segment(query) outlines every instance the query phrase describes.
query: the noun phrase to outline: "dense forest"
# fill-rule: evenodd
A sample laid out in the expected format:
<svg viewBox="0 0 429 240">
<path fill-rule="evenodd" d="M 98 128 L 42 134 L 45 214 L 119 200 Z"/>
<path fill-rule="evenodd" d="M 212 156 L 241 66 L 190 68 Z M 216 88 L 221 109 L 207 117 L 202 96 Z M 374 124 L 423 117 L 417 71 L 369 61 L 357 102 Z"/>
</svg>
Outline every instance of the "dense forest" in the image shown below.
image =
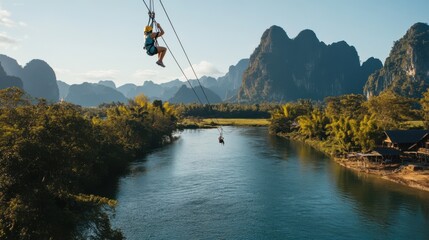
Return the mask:
<svg viewBox="0 0 429 240">
<path fill-rule="evenodd" d="M 391 91 L 385 91 L 378 96 L 370 98 L 368 101 L 365 96 L 352 94 L 326 98 L 323 103 L 315 103 L 308 100 L 301 100 L 283 105 L 273 112 L 270 128 L 270 133 L 290 137 L 296 139 L 304 140 L 333 155 L 343 154 L 352 151 L 368 151 L 379 144 L 385 130 L 420 128 L 428 125 L 429 119 L 429 91 L 425 93 L 423 99 L 414 99 L 401 96 Z"/>
<path fill-rule="evenodd" d="M 175 109 L 168 104 L 160 101 L 150 102 L 143 96 L 139 96 L 126 105 L 113 105 L 103 109 L 103 114 L 98 114 L 68 103 L 49 104 L 43 100 L 36 101 L 17 88 L 8 88 L 0 92 L 0 239 L 123 239 L 122 232 L 111 228 L 108 213 L 114 211 L 115 201 L 95 194 L 97 189 L 108 179 L 114 178 L 125 171 L 130 161 L 171 140 L 177 119 Z"/>
</svg>

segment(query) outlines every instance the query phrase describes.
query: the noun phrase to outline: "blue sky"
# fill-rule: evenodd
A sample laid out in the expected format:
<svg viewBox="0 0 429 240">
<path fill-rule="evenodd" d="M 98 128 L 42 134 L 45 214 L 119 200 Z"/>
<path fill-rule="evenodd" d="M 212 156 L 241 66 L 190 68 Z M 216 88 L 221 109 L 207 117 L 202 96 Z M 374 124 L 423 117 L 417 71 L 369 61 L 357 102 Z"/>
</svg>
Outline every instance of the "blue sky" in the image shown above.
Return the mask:
<svg viewBox="0 0 429 240">
<path fill-rule="evenodd" d="M 243 58 L 248 58 L 258 45 L 263 32 L 273 24 L 284 28 L 290 38 L 296 37 L 299 32 L 305 29 L 312 29 L 319 39 L 328 44 L 344 40 L 357 49 L 361 62 L 372 56 L 380 59 L 384 62 L 394 42 L 403 36 L 408 28 L 417 22 L 429 22 L 429 0 L 268 0 L 260 1 L 238 0 L 162 0 L 199 76 L 206 75 L 218 76 L 227 73 L 229 65 L 233 65 Z M 143 29 L 148 19 L 147 10 L 141 0 L 0 0 L 0 52 L 16 59 L 23 66 L 32 59 L 42 59 L 49 63 L 56 72 L 57 78 L 70 84 L 111 79 L 119 86 L 126 83 L 134 83 L 140 85 L 148 79 L 160 83 L 179 78 L 183 79 L 180 71 L 168 52 L 164 62 L 167 68 L 163 69 L 155 64 L 156 58 L 147 56 L 143 50 Z M 166 31 L 165 39 L 185 69 L 189 67 L 175 38 L 158 0 L 155 0 L 156 4 L 157 19 Z"/>
</svg>

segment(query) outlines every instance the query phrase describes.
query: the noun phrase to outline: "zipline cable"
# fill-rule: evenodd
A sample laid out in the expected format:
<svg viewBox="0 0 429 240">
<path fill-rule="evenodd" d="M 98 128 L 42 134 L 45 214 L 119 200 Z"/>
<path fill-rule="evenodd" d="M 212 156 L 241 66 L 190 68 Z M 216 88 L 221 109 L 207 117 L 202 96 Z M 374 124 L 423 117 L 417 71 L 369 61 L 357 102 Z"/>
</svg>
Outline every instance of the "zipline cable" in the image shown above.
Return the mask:
<svg viewBox="0 0 429 240">
<path fill-rule="evenodd" d="M 175 56 L 171 50 L 163 37 L 161 37 L 162 40 L 168 50 L 169 50 L 170 54 L 173 58 L 179 68 L 187 81 L 197 98 L 200 103 L 200 104 L 204 105 L 198 95 L 196 91 L 192 85 L 189 79 L 185 73 L 183 69 L 178 62 Z"/>
<path fill-rule="evenodd" d="M 142 0 L 149 12 L 151 12 L 151 9 L 147 4 L 145 0 Z"/>
<path fill-rule="evenodd" d="M 183 51 L 190 66 L 202 91 L 206 99 L 208 104 L 211 105 L 209 100 L 207 96 L 203 87 L 202 86 L 194 68 L 183 45 L 171 20 L 162 2 L 162 0 L 160 0 L 160 3 L 165 13 L 170 24 Z"/>
<path fill-rule="evenodd" d="M 197 93 L 195 89 L 192 85 L 189 79 L 185 73 L 183 69 L 180 65 L 175 56 L 169 47 L 167 43 L 163 37 L 161 35 L 161 40 L 162 38 L 163 42 L 173 58 L 180 70 L 184 76 L 188 83 L 198 100 L 201 105 L 204 105 Z M 153 0 L 150 0 L 151 8 L 148 5 L 145 1 L 146 0 L 142 0 L 149 12 L 149 14 L 150 18 L 152 13 L 153 15 L 153 11 L 152 4 Z M 153 22 L 157 22 L 153 19 L 152 20 Z M 156 25 L 155 26 L 156 28 Z"/>
<path fill-rule="evenodd" d="M 209 110 L 213 111 L 211 104 L 205 91 L 201 83 L 191 62 L 185 49 L 169 16 L 161 0 L 160 1 L 160 3 L 164 11 L 173 30 L 183 51 L 190 66 L 206 100 L 208 104 Z M 204 103 L 202 102 L 187 76 L 169 47 L 167 43 L 163 37 L 161 35 L 161 38 L 172 56 L 177 65 L 181 71 L 198 100 L 200 104 L 204 106 Z M 149 17 L 152 18 L 152 25 L 155 21 L 154 16 L 153 6 L 154 6 L 153 0 L 149 0 L 151 5 L 150 8 L 145 1 L 146 0 L 142 0 L 149 12 Z M 212 118 L 212 120 L 215 120 L 220 127 L 217 128 L 217 129 L 222 137 L 223 132 L 223 128 L 221 127 L 219 122 L 216 118 Z"/>
<path fill-rule="evenodd" d="M 208 104 L 209 108 L 209 110 L 213 110 L 211 106 L 211 104 L 207 95 L 199 79 L 187 53 L 178 34 L 176 30 L 162 1 L 163 0 L 160 0 L 160 3 L 167 18 L 171 26 L 180 45 L 192 70 L 197 81 Z M 221 130 L 218 129 L 221 134 L 222 132 L 222 126 L 221 128 L 220 126 Z M 217 122 L 217 119 L 214 119 L 218 124 L 219 125 L 220 125 L 218 120 Z"/>
</svg>

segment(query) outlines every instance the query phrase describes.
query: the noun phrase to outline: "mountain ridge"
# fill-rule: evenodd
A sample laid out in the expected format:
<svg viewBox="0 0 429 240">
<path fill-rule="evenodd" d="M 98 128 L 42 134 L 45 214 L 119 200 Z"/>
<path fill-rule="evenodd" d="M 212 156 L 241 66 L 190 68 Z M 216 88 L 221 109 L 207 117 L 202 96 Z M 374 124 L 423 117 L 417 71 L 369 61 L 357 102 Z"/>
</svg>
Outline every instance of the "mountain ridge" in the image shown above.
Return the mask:
<svg viewBox="0 0 429 240">
<path fill-rule="evenodd" d="M 384 67 L 370 76 L 365 86 L 364 91 L 365 95 L 369 97 L 378 95 L 382 92 L 388 90 L 392 91 L 400 95 L 408 97 L 422 97 L 423 94 L 429 86 L 429 25 L 425 23 L 416 23 L 408 29 L 404 36 L 395 42 L 389 55 L 385 62 Z"/>
<path fill-rule="evenodd" d="M 250 58 L 249 68 L 244 72 L 242 85 L 238 94 L 238 101 L 242 102 L 285 101 L 293 101 L 302 98 L 320 100 L 328 96 L 333 96 L 351 93 L 362 93 L 364 84 L 368 76 L 365 76 L 370 68 L 362 68 L 356 49 L 343 40 L 327 45 L 318 39 L 316 34 L 312 30 L 306 29 L 301 32 L 292 40 L 281 27 L 274 25 L 267 29 L 262 35 L 260 43 L 253 53 Z"/>
<path fill-rule="evenodd" d="M 29 62 L 23 67 L 14 59 L 6 55 L 0 54 L 0 63 L 2 64 L 3 68 L 7 75 L 20 78 L 23 84 L 23 89 L 29 94 L 33 97 L 38 98 L 44 98 L 49 101 L 56 102 L 59 100 L 59 88 L 58 88 L 56 75 L 54 71 L 49 64 L 42 60 L 38 59 L 34 59 Z"/>
</svg>

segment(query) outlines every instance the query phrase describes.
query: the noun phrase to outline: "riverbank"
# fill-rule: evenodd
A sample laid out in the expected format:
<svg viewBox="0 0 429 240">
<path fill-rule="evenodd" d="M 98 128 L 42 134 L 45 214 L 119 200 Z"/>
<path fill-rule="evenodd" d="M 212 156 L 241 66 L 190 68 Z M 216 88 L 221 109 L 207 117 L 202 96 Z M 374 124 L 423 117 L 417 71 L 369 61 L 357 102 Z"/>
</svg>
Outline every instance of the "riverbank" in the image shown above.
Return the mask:
<svg viewBox="0 0 429 240">
<path fill-rule="evenodd" d="M 404 164 L 385 164 L 373 163 L 361 161 L 352 161 L 347 159 L 339 158 L 332 158 L 339 164 L 344 167 L 360 172 L 364 172 L 370 174 L 379 176 L 384 179 L 407 186 L 425 191 L 429 191 L 429 168 L 417 165 L 411 164 L 406 165 Z"/>
<path fill-rule="evenodd" d="M 299 135 L 278 135 L 281 137 L 303 142 L 309 145 L 315 149 L 325 154 L 342 166 L 355 171 L 370 174 L 381 177 L 381 178 L 413 188 L 429 192 L 429 166 L 422 166 L 410 163 L 411 164 L 387 164 L 373 163 L 365 161 L 354 161 L 343 158 L 338 158 L 333 155 L 335 147 L 326 142 L 312 139 L 304 139 L 299 137 Z"/>
<path fill-rule="evenodd" d="M 187 118 L 183 120 L 182 120 L 180 124 L 182 128 L 188 129 L 191 128 L 191 129 L 198 128 L 211 128 L 219 126 L 250 126 L 254 127 L 267 126 L 270 124 L 269 119 L 241 119 L 235 118 L 233 119 L 225 118 L 207 119 Z"/>
</svg>

